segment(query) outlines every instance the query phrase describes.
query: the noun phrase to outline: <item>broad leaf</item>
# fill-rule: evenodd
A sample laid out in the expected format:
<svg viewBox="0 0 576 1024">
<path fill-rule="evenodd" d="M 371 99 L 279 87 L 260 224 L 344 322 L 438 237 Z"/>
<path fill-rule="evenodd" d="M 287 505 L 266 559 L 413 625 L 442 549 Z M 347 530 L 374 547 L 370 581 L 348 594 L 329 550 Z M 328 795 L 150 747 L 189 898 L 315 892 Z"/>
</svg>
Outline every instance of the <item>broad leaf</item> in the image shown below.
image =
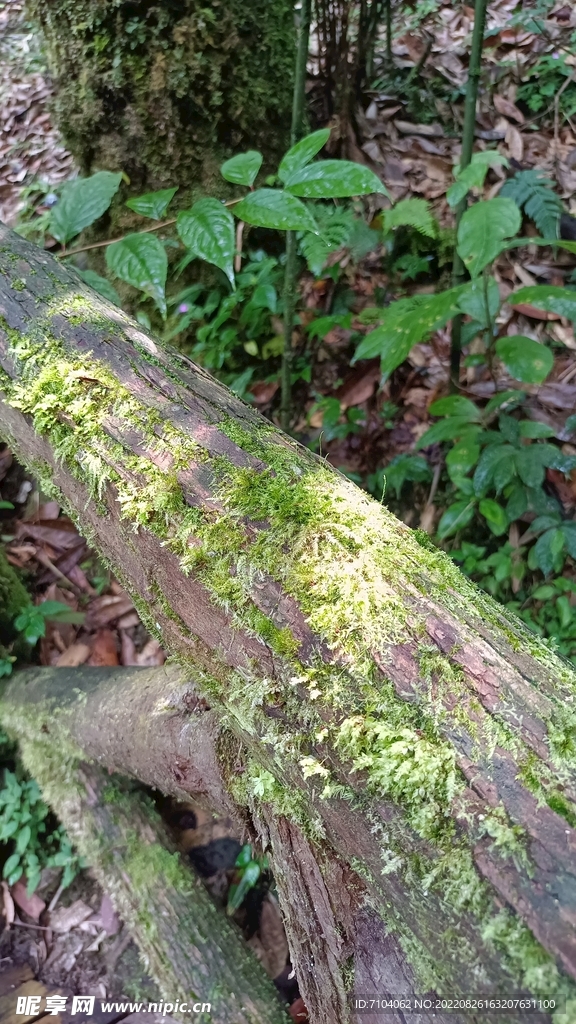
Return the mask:
<svg viewBox="0 0 576 1024">
<path fill-rule="evenodd" d="M 478 422 L 481 418 L 481 412 L 473 401 L 463 396 L 457 395 L 451 395 L 436 401 L 430 405 L 429 412 L 435 416 L 457 416 L 464 417 L 473 422 Z"/>
<path fill-rule="evenodd" d="M 408 226 L 413 227 L 426 236 L 433 239 L 437 237 L 438 229 L 437 222 L 430 210 L 429 205 L 424 199 L 410 198 L 396 203 L 391 209 L 383 211 L 382 215 L 384 232 L 386 233 L 399 226 Z"/>
<path fill-rule="evenodd" d="M 544 481 L 545 476 L 546 454 L 544 450 L 544 446 L 538 445 L 530 445 L 517 450 L 514 455 L 514 462 L 520 479 L 530 488 L 539 488 Z"/>
<path fill-rule="evenodd" d="M 547 438 L 555 436 L 556 431 L 551 427 L 546 424 L 539 421 L 527 420 L 523 420 L 519 422 L 519 433 L 521 437 L 533 439 Z"/>
<path fill-rule="evenodd" d="M 466 526 L 472 520 L 474 513 L 474 506 L 472 502 L 463 500 L 453 504 L 445 511 L 440 520 L 437 531 L 439 539 L 444 539 Z"/>
<path fill-rule="evenodd" d="M 55 239 L 65 245 L 72 238 L 99 218 L 108 208 L 120 185 L 122 174 L 105 171 L 100 171 L 88 178 L 78 179 L 67 183 L 63 186 L 59 200 L 51 210 L 49 230 Z"/>
<path fill-rule="evenodd" d="M 467 441 L 474 441 L 477 435 L 480 430 L 479 426 L 471 424 L 468 416 L 449 416 L 432 425 L 418 440 L 415 450 L 448 440 L 465 437 Z"/>
<path fill-rule="evenodd" d="M 571 557 L 576 560 L 576 522 L 565 522 L 562 526 L 562 531 L 566 548 Z"/>
<path fill-rule="evenodd" d="M 472 277 L 475 277 L 503 251 L 506 239 L 516 234 L 521 227 L 521 214 L 517 206 L 511 199 L 496 197 L 495 199 L 475 204 L 465 211 L 460 222 L 457 239 L 457 248 L 460 256 Z"/>
<path fill-rule="evenodd" d="M 496 343 L 496 352 L 513 378 L 525 383 L 540 383 L 546 378 L 553 368 L 554 359 L 552 351 L 542 344 L 530 338 L 518 335 L 502 337 Z"/>
<path fill-rule="evenodd" d="M 76 268 L 77 272 L 84 282 L 109 301 L 118 306 L 121 306 L 121 300 L 116 290 L 107 278 L 101 276 L 91 269 L 83 270 Z"/>
<path fill-rule="evenodd" d="M 109 245 L 106 250 L 106 263 L 111 272 L 124 281 L 151 296 L 164 318 L 166 313 L 165 287 L 167 272 L 167 258 L 165 249 L 157 237 L 149 233 L 135 233 L 127 236 L 122 240 Z"/>
<path fill-rule="evenodd" d="M 549 530 L 539 538 L 534 547 L 534 553 L 537 564 L 546 577 L 553 571 L 557 557 L 564 549 L 565 538 L 561 529 L 556 528 Z"/>
<path fill-rule="evenodd" d="M 226 161 L 221 167 L 220 171 L 225 180 L 235 184 L 251 187 L 255 180 L 263 162 L 263 157 L 260 152 L 251 150 L 245 153 L 239 154 Z"/>
<path fill-rule="evenodd" d="M 247 195 L 242 201 L 235 205 L 234 212 L 237 217 L 249 224 L 260 227 L 278 230 L 311 231 L 318 234 L 318 229 L 313 217 L 307 208 L 296 196 L 284 191 L 272 189 L 259 189 Z"/>
<path fill-rule="evenodd" d="M 148 193 L 127 200 L 125 205 L 136 213 L 149 218 L 159 220 L 163 217 L 169 204 L 177 191 L 178 187 L 170 188 Z"/>
<path fill-rule="evenodd" d="M 479 510 L 486 520 L 493 534 L 499 536 L 505 532 L 509 524 L 508 517 L 505 510 L 493 499 L 484 498 L 479 503 Z"/>
<path fill-rule="evenodd" d="M 461 311 L 469 316 L 484 328 L 488 328 L 498 313 L 500 306 L 500 294 L 497 282 L 493 277 L 489 277 L 485 288 L 483 279 L 476 279 L 471 281 L 459 300 L 458 304 Z"/>
<path fill-rule="evenodd" d="M 475 442 L 473 438 L 466 438 L 454 445 L 446 457 L 446 461 L 451 479 L 455 476 L 465 476 L 476 464 L 480 455 L 480 446 Z"/>
<path fill-rule="evenodd" d="M 285 188 L 294 196 L 315 199 L 343 198 L 375 193 L 388 194 L 382 182 L 370 169 L 359 164 L 342 160 L 325 160 L 311 164 L 292 174 Z"/>
<path fill-rule="evenodd" d="M 234 288 L 234 270 L 235 236 L 234 220 L 231 213 L 221 202 L 212 198 L 204 198 L 195 203 L 190 210 L 180 212 L 177 219 L 177 231 L 184 244 L 193 256 L 215 265 L 224 272 Z"/>
<path fill-rule="evenodd" d="M 508 297 L 507 302 L 512 305 L 526 304 L 540 310 L 557 314 L 576 322 L 576 292 L 568 290 L 567 288 L 547 285 L 537 285 L 523 288 Z"/>
<path fill-rule="evenodd" d="M 330 137 L 330 129 L 322 129 L 305 137 L 290 148 L 283 158 L 278 169 L 278 176 L 283 183 L 288 183 L 292 175 L 298 172 L 310 162 L 324 146 Z"/>
<path fill-rule="evenodd" d="M 442 328 L 458 311 L 457 301 L 461 293 L 468 286 L 464 285 L 436 294 L 399 299 L 381 311 L 383 323 L 363 339 L 356 352 L 352 361 L 380 356 L 382 363 L 382 372 L 388 375 L 406 359 L 413 346 L 421 341 L 434 331 Z"/>
<path fill-rule="evenodd" d="M 511 458 L 516 451 L 509 445 L 504 445 L 496 444 L 489 447 L 484 450 L 479 460 L 473 479 L 475 493 L 480 496 L 484 494 L 494 482 L 494 480 L 497 470 L 501 465 L 506 463 L 511 466 L 513 471 L 513 463 L 511 463 Z"/>
<path fill-rule="evenodd" d="M 479 188 L 483 186 L 489 167 L 498 164 L 508 165 L 508 159 L 496 151 L 487 150 L 474 153 L 470 163 L 462 171 L 458 165 L 454 170 L 456 181 L 448 190 L 446 194 L 447 201 L 451 207 L 456 207 L 473 187 Z"/>
<path fill-rule="evenodd" d="M 485 408 L 485 413 L 488 414 L 498 409 L 506 408 L 510 410 L 523 403 L 526 398 L 526 393 L 519 390 L 509 390 L 495 394 L 489 401 Z"/>
</svg>

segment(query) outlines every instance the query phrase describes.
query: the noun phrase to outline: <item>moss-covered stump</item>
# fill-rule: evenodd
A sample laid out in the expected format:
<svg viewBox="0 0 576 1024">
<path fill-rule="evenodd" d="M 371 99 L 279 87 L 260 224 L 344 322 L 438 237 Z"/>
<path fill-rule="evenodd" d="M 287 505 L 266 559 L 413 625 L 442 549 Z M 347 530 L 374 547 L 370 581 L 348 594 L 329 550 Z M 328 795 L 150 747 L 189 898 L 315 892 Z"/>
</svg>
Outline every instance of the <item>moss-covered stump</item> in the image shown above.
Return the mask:
<svg viewBox="0 0 576 1024">
<path fill-rule="evenodd" d="M 308 837 L 319 837 L 363 877 L 373 905 L 396 937 L 421 990 L 431 988 L 448 995 L 528 991 L 538 998 L 573 999 L 576 993 L 576 714 L 576 672 L 514 617 L 471 584 L 447 558 L 345 479 L 274 428 L 188 360 L 165 350 L 122 312 L 86 289 L 48 254 L 5 230 L 0 233 L 0 374 L 2 430 L 21 458 L 57 493 L 133 594 L 148 628 L 188 667 L 219 718 L 246 747 L 249 758 L 239 774 L 230 763 L 228 784 L 237 803 L 267 807 L 293 819 Z"/>
<path fill-rule="evenodd" d="M 174 1004 L 174 1016 L 186 1021 L 193 1010 L 199 1020 L 215 1020 L 224 1024 L 288 1024 L 288 1015 L 278 999 L 277 992 L 239 934 L 213 902 L 203 885 L 173 848 L 153 804 L 142 793 L 130 791 L 120 780 L 99 768 L 81 762 L 69 748 L 65 757 L 54 739 L 26 739 L 20 734 L 20 748 L 25 768 L 37 779 L 45 796 L 128 927 L 138 945 L 146 968 L 157 984 L 163 999 Z M 176 1001 L 188 1005 L 178 1012 Z"/>
<path fill-rule="evenodd" d="M 294 4 L 289 0 L 185 0 L 155 5 L 121 0 L 30 0 L 28 9 L 42 28 L 55 85 L 54 119 L 84 173 L 97 169 L 123 170 L 136 188 L 208 182 L 222 157 L 241 148 L 255 147 L 274 157 L 283 149 L 289 127 L 294 55 Z"/>
</svg>

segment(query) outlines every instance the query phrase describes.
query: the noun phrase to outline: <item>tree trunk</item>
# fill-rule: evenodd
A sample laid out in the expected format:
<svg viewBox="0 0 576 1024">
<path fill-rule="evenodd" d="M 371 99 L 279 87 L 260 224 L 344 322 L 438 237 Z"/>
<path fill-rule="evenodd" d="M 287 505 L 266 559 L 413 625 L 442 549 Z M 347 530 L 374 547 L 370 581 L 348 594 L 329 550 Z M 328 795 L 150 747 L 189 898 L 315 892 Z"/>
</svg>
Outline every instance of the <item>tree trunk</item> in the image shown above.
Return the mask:
<svg viewBox="0 0 576 1024">
<path fill-rule="evenodd" d="M 576 672 L 511 614 L 471 584 L 447 558 L 348 481 L 274 428 L 183 356 L 165 350 L 125 314 L 80 284 L 73 272 L 6 229 L 0 233 L 0 373 L 2 431 L 17 453 L 58 494 L 134 596 L 145 623 L 196 679 L 200 691 L 239 746 L 220 756 L 220 768 L 232 797 L 280 835 L 287 817 L 313 850 L 316 841 L 359 876 L 415 992 L 432 989 L 448 997 L 527 992 L 544 999 L 574 999 L 576 971 L 576 761 L 574 700 Z M 354 903 L 354 886 L 335 882 L 319 856 L 316 868 L 331 896 Z M 343 984 L 351 980 L 342 949 L 333 948 Z M 364 989 L 376 991 L 382 972 Z M 280 866 L 290 876 L 290 857 Z"/>
<path fill-rule="evenodd" d="M 30 0 L 29 9 L 42 28 L 55 84 L 55 120 L 84 174 L 100 169 L 122 170 L 130 177 L 132 188 L 152 188 L 210 182 L 223 158 L 239 148 L 259 148 L 276 157 L 288 138 L 294 58 L 294 13 L 292 0 L 186 0 L 154 5 L 115 0 Z"/>
</svg>

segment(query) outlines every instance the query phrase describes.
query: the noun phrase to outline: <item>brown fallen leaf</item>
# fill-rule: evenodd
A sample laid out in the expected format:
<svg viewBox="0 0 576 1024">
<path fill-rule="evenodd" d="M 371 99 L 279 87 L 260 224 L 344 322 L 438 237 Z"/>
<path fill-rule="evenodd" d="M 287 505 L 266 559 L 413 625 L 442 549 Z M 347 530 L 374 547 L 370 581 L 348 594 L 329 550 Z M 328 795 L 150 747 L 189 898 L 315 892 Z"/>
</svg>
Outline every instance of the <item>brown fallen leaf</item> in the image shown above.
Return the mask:
<svg viewBox="0 0 576 1024">
<path fill-rule="evenodd" d="M 116 912 L 108 895 L 104 892 L 99 911 L 99 917 L 102 927 L 110 937 L 117 934 L 120 928 L 120 921 Z"/>
<path fill-rule="evenodd" d="M 3 914 L 6 926 L 8 929 L 15 919 L 15 910 L 14 901 L 10 892 L 10 890 L 6 881 L 2 881 L 1 883 L 3 906 Z"/>
<path fill-rule="evenodd" d="M 127 667 L 137 665 L 137 655 L 135 643 L 128 633 L 124 630 L 120 628 L 121 648 L 121 664 Z"/>
<path fill-rule="evenodd" d="M 29 896 L 26 890 L 26 885 L 23 881 L 18 881 L 11 887 L 11 895 L 14 902 L 24 913 L 31 917 L 33 921 L 38 922 L 40 916 L 46 907 L 46 903 L 35 893 Z"/>
<path fill-rule="evenodd" d="M 561 320 L 561 316 L 558 314 L 541 310 L 536 308 L 529 304 L 516 304 L 511 306 L 512 309 L 517 312 L 534 319 L 549 321 L 556 321 Z"/>
<path fill-rule="evenodd" d="M 86 630 L 92 630 L 97 629 L 106 625 L 134 610 L 133 604 L 130 598 L 125 594 L 116 595 L 114 594 L 106 594 L 92 601 L 89 608 L 86 620 Z"/>
<path fill-rule="evenodd" d="M 92 643 L 92 652 L 87 664 L 91 666 L 114 666 L 119 664 L 119 660 L 117 651 L 116 638 L 113 632 L 108 629 L 100 629 L 96 635 Z"/>
<path fill-rule="evenodd" d="M 77 667 L 85 663 L 88 659 L 90 655 L 90 646 L 86 643 L 76 642 L 64 651 L 60 655 L 56 661 L 56 667 Z"/>
<path fill-rule="evenodd" d="M 496 94 L 493 98 L 494 106 L 499 113 L 506 117 L 516 121 L 519 125 L 525 123 L 525 117 L 516 105 L 502 96 Z"/>
<path fill-rule="evenodd" d="M 300 997 L 292 1003 L 289 1009 L 289 1013 L 292 1020 L 298 1024 L 307 1024 L 309 1019 L 306 1007 L 302 998 Z"/>
<path fill-rule="evenodd" d="M 156 639 L 150 639 L 136 656 L 136 664 L 142 667 L 150 667 L 163 665 L 167 657 Z"/>
<path fill-rule="evenodd" d="M 92 916 L 93 912 L 92 908 L 82 901 L 78 899 L 68 907 L 61 907 L 50 915 L 50 926 L 52 930 L 58 933 L 67 933 Z"/>
<path fill-rule="evenodd" d="M 355 368 L 349 373 L 341 386 L 335 391 L 334 396 L 340 400 L 341 410 L 345 412 L 347 408 L 359 405 L 371 397 L 381 376 L 380 361 L 371 362 L 370 364 Z"/>
<path fill-rule="evenodd" d="M 269 382 L 261 381 L 253 384 L 251 388 L 249 389 L 254 398 L 255 405 L 265 405 L 273 398 L 277 391 L 279 386 L 278 382 Z"/>
</svg>

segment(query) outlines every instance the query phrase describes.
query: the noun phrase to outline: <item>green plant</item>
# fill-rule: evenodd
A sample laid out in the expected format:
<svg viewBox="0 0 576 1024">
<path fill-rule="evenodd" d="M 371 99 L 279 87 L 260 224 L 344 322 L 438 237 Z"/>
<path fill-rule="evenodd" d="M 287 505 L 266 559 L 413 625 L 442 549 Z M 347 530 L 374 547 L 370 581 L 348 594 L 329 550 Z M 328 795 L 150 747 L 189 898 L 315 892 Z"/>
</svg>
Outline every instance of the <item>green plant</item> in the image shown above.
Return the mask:
<svg viewBox="0 0 576 1024">
<path fill-rule="evenodd" d="M 247 844 L 242 847 L 235 863 L 235 879 L 228 892 L 227 905 L 227 914 L 232 915 L 240 908 L 248 892 L 256 885 L 262 874 L 268 867 L 268 860 L 266 856 L 255 857 L 251 845 Z"/>
<path fill-rule="evenodd" d="M 28 604 L 14 620 L 14 628 L 29 645 L 35 645 L 39 639 L 45 635 L 47 621 L 69 622 L 79 624 L 83 622 L 85 617 L 83 613 L 72 611 L 67 604 L 56 601 L 46 601 L 38 605 Z M 0 678 L 11 675 L 15 657 L 9 654 L 0 655 Z"/>
<path fill-rule="evenodd" d="M 517 99 L 526 103 L 530 110 L 537 113 L 548 107 L 554 106 L 554 98 L 558 96 L 559 112 L 570 119 L 576 111 L 576 85 L 571 78 L 573 70 L 572 66 L 567 63 L 567 54 L 561 51 L 542 54 L 529 70 L 527 78 L 518 88 Z"/>
<path fill-rule="evenodd" d="M 549 239 L 554 239 L 558 238 L 559 219 L 563 209 L 563 204 L 559 196 L 553 190 L 555 184 L 536 169 L 518 171 L 514 177 L 505 182 L 499 194 L 512 199 L 535 224 L 542 237 Z"/>
<path fill-rule="evenodd" d="M 3 866 L 2 875 L 11 886 L 25 875 L 29 895 L 35 890 L 39 883 L 42 869 L 46 867 L 58 867 L 63 869 L 61 884 L 63 888 L 68 886 L 84 864 L 73 850 L 62 826 L 50 824 L 50 810 L 43 800 L 37 783 L 32 779 L 27 778 L 18 767 L 15 772 L 4 768 L 4 784 L 0 792 L 0 843 L 8 843 L 11 850 Z"/>
</svg>

